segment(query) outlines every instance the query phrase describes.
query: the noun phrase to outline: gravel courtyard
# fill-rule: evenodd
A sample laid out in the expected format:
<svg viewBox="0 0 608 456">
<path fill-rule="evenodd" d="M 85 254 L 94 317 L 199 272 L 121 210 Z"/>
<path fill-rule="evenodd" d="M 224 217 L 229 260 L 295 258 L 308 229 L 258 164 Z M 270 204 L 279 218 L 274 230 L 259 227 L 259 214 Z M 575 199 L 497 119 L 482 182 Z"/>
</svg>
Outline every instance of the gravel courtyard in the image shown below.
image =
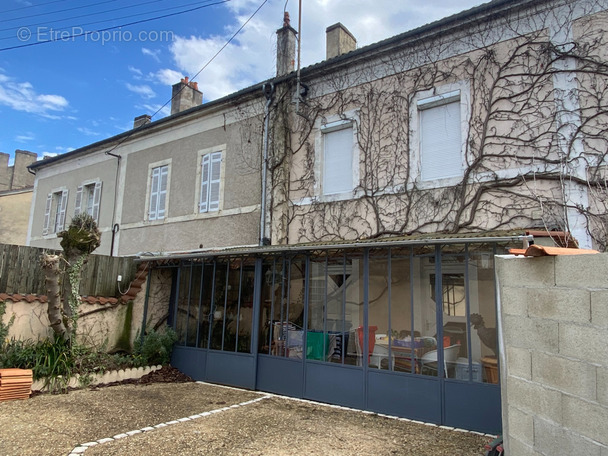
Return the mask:
<svg viewBox="0 0 608 456">
<path fill-rule="evenodd" d="M 88 455 L 289 455 L 300 454 L 323 455 L 452 455 L 475 456 L 483 454 L 483 444 L 488 442 L 488 437 L 355 411 L 336 408 L 266 394 L 199 383 L 173 383 L 126 384 L 101 388 L 77 390 L 63 395 L 38 395 L 27 400 L 0 403 L 0 455 L 67 455 L 73 452 Z M 87 448 L 81 445 L 101 441 Z"/>
</svg>

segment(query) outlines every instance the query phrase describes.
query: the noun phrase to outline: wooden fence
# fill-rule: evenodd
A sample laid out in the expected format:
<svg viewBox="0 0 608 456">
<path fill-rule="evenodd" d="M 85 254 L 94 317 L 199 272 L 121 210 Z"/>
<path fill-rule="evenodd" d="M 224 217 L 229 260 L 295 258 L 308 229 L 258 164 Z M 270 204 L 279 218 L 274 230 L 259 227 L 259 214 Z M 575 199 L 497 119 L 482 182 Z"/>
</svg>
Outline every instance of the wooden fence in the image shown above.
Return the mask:
<svg viewBox="0 0 608 456">
<path fill-rule="evenodd" d="M 42 294 L 46 294 L 45 276 L 40 261 L 43 252 L 59 252 L 34 247 L 0 244 L 0 293 Z M 80 287 L 80 294 L 86 296 L 119 297 L 118 275 L 122 276 L 121 286 L 123 293 L 135 276 L 136 268 L 132 257 L 111 257 L 92 254 L 89 258 L 83 269 L 82 279 Z"/>
</svg>

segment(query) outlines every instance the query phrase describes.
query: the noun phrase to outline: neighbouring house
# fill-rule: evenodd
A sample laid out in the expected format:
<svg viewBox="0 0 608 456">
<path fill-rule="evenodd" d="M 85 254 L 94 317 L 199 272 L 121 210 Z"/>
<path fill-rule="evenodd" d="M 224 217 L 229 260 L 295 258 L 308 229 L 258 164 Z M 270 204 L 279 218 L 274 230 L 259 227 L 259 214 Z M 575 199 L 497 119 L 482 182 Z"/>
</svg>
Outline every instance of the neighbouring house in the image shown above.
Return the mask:
<svg viewBox="0 0 608 456">
<path fill-rule="evenodd" d="M 565 246 L 606 248 L 606 90 L 606 34 L 608 2 L 595 0 L 497 0 L 357 50 L 355 38 L 342 23 L 327 28 L 327 60 L 294 72 L 296 33 L 287 17 L 278 33 L 277 77 L 232 95 L 150 124 L 126 138 L 119 148 L 105 150 L 129 159 L 121 167 L 116 213 L 121 214 L 118 253 L 141 252 L 139 259 L 172 279 L 168 322 L 179 332 L 172 363 L 197 379 L 306 398 L 480 431 L 501 431 L 500 359 L 494 257 L 539 238 Z M 211 219 L 196 212 L 198 185 L 187 185 L 184 179 L 167 179 L 167 221 L 149 220 L 156 192 L 143 191 L 145 180 L 125 171 L 135 150 L 147 151 L 134 167 L 148 169 L 148 187 L 155 188 L 155 172 L 161 181 L 166 160 L 173 167 L 201 148 L 195 143 L 189 149 L 158 146 L 159 154 L 145 161 L 163 131 L 178 144 L 190 144 L 174 125 L 182 123 L 200 128 L 216 109 L 233 120 L 234 144 L 226 139 L 226 158 L 241 145 L 262 166 L 243 187 L 245 193 L 256 196 L 256 210 L 245 231 L 229 232 L 231 218 L 221 218 L 224 240 L 206 231 Z M 52 242 L 53 234 L 41 232 L 56 219 L 52 198 L 62 190 L 50 179 L 61 172 L 70 175 L 65 164 L 98 147 L 94 145 L 37 167 L 37 187 L 43 185 L 31 222 L 31 243 Z M 226 192 L 234 175 L 219 173 Z M 190 204 L 171 221 L 173 209 Z M 118 217 L 104 226 L 108 237 Z M 190 226 L 192 236 L 181 236 Z"/>
<path fill-rule="evenodd" d="M 174 251 L 257 243 L 260 214 L 260 160 L 257 149 L 261 141 L 258 125 L 262 122 L 265 100 L 260 88 L 251 88 L 236 95 L 204 104 L 197 83 L 184 79 L 173 86 L 171 115 L 152 123 L 148 115 L 135 118 L 132 130 L 62 155 L 36 162 L 29 167 L 36 175 L 32 214 L 28 234 L 28 246 L 59 248 L 58 235 L 76 213 L 87 212 L 95 218 L 102 234 L 102 243 L 95 253 L 110 255 L 131 255 L 141 252 Z"/>
<path fill-rule="evenodd" d="M 37 155 L 31 152 L 22 150 L 15 150 L 14 165 L 8 166 L 9 154 L 0 153 L 0 243 L 7 244 L 26 245 L 27 232 L 33 191 L 34 177 L 28 170 L 28 166 L 36 161 Z"/>
</svg>

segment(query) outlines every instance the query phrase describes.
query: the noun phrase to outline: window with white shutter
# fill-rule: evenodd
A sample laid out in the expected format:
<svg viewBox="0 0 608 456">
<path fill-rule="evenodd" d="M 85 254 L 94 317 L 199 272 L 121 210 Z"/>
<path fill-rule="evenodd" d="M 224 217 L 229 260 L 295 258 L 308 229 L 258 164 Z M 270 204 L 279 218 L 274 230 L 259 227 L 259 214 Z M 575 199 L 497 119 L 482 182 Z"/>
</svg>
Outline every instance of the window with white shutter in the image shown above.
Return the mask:
<svg viewBox="0 0 608 456">
<path fill-rule="evenodd" d="M 222 158 L 222 151 L 205 154 L 201 157 L 201 180 L 199 206 L 199 212 L 203 212 L 218 211 L 220 207 L 221 170 Z"/>
<path fill-rule="evenodd" d="M 152 168 L 150 189 L 149 202 L 149 207 L 148 220 L 159 220 L 165 218 L 168 177 L 168 165 Z"/>
<path fill-rule="evenodd" d="M 99 211 L 102 185 L 101 181 L 96 181 L 84 184 L 78 186 L 76 194 L 74 216 L 79 215 L 82 211 L 92 216 L 97 224 L 99 221 Z"/>
<path fill-rule="evenodd" d="M 48 212 L 49 217 L 47 226 L 47 218 L 45 213 L 46 234 L 53 233 L 57 233 L 64 230 L 68 196 L 68 190 L 62 190 L 51 194 L 51 206 Z M 49 208 L 49 198 L 47 198 L 47 208 Z M 50 218 L 52 215 L 52 223 L 51 225 Z"/>
<path fill-rule="evenodd" d="M 353 159 L 353 131 L 352 124 L 348 123 L 345 128 L 341 127 L 338 129 L 330 129 L 323 131 L 323 163 L 322 194 L 328 195 L 352 192 L 354 188 Z"/>
<path fill-rule="evenodd" d="M 456 91 L 418 101 L 421 181 L 428 181 L 463 176 L 463 168 L 460 92 Z"/>
</svg>

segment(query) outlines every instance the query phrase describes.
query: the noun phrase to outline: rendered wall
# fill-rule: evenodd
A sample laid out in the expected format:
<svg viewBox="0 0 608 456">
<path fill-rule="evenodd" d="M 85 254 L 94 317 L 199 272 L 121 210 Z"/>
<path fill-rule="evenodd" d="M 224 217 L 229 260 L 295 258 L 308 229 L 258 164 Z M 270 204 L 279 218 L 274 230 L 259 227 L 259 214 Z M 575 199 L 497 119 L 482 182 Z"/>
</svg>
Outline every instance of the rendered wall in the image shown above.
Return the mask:
<svg viewBox="0 0 608 456">
<path fill-rule="evenodd" d="M 11 193 L 0 195 L 0 243 L 7 244 L 22 245 L 26 245 L 27 233 L 29 218 L 29 210 L 31 205 L 33 190 Z"/>
<path fill-rule="evenodd" d="M 142 288 L 133 301 L 132 314 L 130 324 L 125 325 L 128 304 L 122 301 L 117 303 L 116 299 L 110 300 L 97 300 L 92 303 L 86 301 L 81 304 L 79 308 L 80 317 L 78 321 L 77 337 L 81 342 L 89 346 L 101 347 L 105 346 L 106 350 L 125 349 L 118 342 L 126 329 L 131 345 L 141 332 L 145 299 L 147 280 L 141 285 Z M 11 317 L 16 317 L 9 331 L 9 338 L 24 340 L 43 340 L 52 336 L 52 331 L 49 326 L 47 311 L 47 303 L 40 300 L 23 299 L 18 301 L 6 299 L 6 310 L 3 320 L 5 324 L 9 324 Z M 148 304 L 146 323 L 148 330 L 163 326 L 166 322 L 171 285 L 171 274 L 166 270 L 154 270 L 152 276 Z"/>
<path fill-rule="evenodd" d="M 536 455 L 583 455 L 608 456 L 608 345 L 606 339 L 608 328 L 608 254 L 593 255 L 531 258 L 497 257 L 496 266 L 500 299 L 501 339 L 503 356 L 501 373 L 503 413 L 503 431 L 507 447 L 506 454 L 519 456 Z"/>
</svg>

